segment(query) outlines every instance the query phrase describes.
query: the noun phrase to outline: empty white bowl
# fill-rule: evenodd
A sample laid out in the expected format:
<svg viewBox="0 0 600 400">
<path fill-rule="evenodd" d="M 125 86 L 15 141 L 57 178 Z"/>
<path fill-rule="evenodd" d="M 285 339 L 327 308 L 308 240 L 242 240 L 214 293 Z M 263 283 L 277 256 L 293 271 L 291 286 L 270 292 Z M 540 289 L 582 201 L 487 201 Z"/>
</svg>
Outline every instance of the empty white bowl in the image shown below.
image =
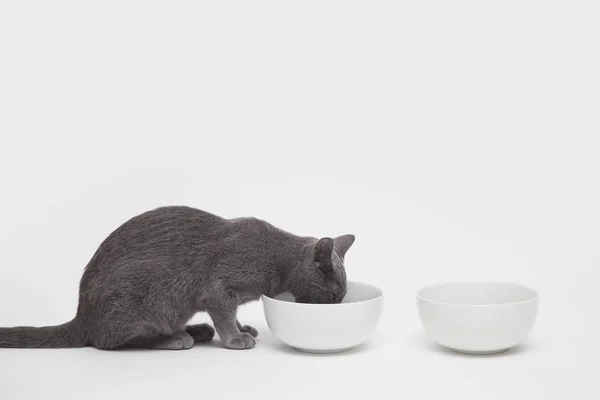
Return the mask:
<svg viewBox="0 0 600 400">
<path fill-rule="evenodd" d="M 429 337 L 441 345 L 458 352 L 473 354 L 491 354 L 505 351 L 522 342 L 533 327 L 536 319 L 539 299 L 536 291 L 528 287 L 514 283 L 494 282 L 453 282 L 427 286 L 417 293 L 417 304 L 419 316 L 423 326 Z"/>
<path fill-rule="evenodd" d="M 374 333 L 382 312 L 383 304 L 383 294 L 381 290 L 373 286 L 363 283 L 348 281 L 345 299 L 339 304 L 315 304 L 295 303 L 293 296 L 287 293 L 271 298 L 263 295 L 263 303 L 267 324 L 275 336 L 283 342 L 299 351 L 315 353 L 334 353 L 348 350 L 368 340 Z"/>
</svg>

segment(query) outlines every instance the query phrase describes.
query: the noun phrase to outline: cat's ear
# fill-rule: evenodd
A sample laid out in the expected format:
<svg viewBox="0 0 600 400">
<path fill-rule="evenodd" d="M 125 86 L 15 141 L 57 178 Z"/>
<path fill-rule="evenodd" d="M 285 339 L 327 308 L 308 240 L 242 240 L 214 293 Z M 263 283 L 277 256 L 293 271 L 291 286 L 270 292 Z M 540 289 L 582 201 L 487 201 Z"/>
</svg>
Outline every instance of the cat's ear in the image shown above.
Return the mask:
<svg viewBox="0 0 600 400">
<path fill-rule="evenodd" d="M 346 234 L 348 235 L 343 235 L 338 237 L 334 239 L 334 248 L 336 252 L 341 259 L 344 259 L 345 255 L 347 251 L 355 241 L 355 236 L 350 234 Z"/>
<path fill-rule="evenodd" d="M 330 238 L 321 238 L 316 244 L 314 248 L 314 260 L 317 264 L 320 269 L 325 272 L 329 272 L 333 271 L 332 255 L 334 248 L 334 241 Z"/>
</svg>

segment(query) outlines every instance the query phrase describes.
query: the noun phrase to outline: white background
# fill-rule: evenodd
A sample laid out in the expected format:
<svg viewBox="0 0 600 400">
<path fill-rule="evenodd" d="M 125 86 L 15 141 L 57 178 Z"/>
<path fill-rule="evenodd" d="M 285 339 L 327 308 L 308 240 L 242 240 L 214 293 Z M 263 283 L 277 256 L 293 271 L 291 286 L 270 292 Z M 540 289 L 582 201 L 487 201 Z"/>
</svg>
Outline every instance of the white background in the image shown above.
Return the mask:
<svg viewBox="0 0 600 400">
<path fill-rule="evenodd" d="M 97 247 L 110 232 L 133 215 L 161 205 L 186 204 L 227 217 L 256 216 L 299 235 L 326 236 L 354 233 L 358 239 L 346 258 L 349 278 L 379 285 L 386 294 L 385 310 L 376 337 L 367 345 L 341 356 L 307 356 L 286 349 L 268 332 L 259 302 L 243 307 L 240 320 L 261 330 L 256 349 L 242 352 L 221 349 L 218 342 L 181 352 L 105 352 L 94 350 L 0 350 L 0 399 L 190 398 L 422 398 L 465 399 L 600 398 L 598 379 L 600 198 L 599 184 L 600 82 L 600 15 L 597 1 L 379 1 L 118 1 L 3 1 L 0 5 L 0 326 L 58 324 L 74 317 L 80 273 Z M 442 280 L 511 280 L 534 286 L 541 294 L 539 321 L 526 344 L 499 357 L 455 356 L 431 344 L 421 332 L 413 296 L 421 286 Z"/>
</svg>

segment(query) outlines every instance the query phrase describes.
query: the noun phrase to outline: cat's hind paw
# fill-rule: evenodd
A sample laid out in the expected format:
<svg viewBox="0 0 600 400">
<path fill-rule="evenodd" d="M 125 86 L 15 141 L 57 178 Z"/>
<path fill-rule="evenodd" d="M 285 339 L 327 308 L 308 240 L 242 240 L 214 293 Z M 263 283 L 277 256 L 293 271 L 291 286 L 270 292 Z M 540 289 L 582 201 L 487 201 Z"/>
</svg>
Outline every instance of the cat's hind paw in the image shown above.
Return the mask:
<svg viewBox="0 0 600 400">
<path fill-rule="evenodd" d="M 184 332 L 177 332 L 173 336 L 160 339 L 154 342 L 150 347 L 154 349 L 171 350 L 186 350 L 192 348 L 194 344 L 194 340 L 188 333 Z"/>
<path fill-rule="evenodd" d="M 214 328 L 208 324 L 205 323 L 203 324 L 190 325 L 186 327 L 186 332 L 193 338 L 195 343 L 202 342 L 207 342 L 213 339 L 215 332 Z"/>
</svg>

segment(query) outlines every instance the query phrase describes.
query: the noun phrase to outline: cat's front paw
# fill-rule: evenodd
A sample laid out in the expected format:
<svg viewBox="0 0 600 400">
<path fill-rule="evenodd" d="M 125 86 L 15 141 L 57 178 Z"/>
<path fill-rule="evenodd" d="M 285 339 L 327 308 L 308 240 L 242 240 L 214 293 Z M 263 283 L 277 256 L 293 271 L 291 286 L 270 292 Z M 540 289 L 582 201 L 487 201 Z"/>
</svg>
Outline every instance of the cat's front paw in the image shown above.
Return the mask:
<svg viewBox="0 0 600 400">
<path fill-rule="evenodd" d="M 224 344 L 226 348 L 240 350 L 246 349 L 250 349 L 255 347 L 255 339 L 250 333 L 242 332 L 230 338 L 230 339 L 226 340 Z"/>
<path fill-rule="evenodd" d="M 240 326 L 239 329 L 242 333 L 243 332 L 250 334 L 252 337 L 256 338 L 258 335 L 258 331 L 254 328 L 252 326 L 246 325 L 242 325 L 244 326 Z"/>
</svg>

